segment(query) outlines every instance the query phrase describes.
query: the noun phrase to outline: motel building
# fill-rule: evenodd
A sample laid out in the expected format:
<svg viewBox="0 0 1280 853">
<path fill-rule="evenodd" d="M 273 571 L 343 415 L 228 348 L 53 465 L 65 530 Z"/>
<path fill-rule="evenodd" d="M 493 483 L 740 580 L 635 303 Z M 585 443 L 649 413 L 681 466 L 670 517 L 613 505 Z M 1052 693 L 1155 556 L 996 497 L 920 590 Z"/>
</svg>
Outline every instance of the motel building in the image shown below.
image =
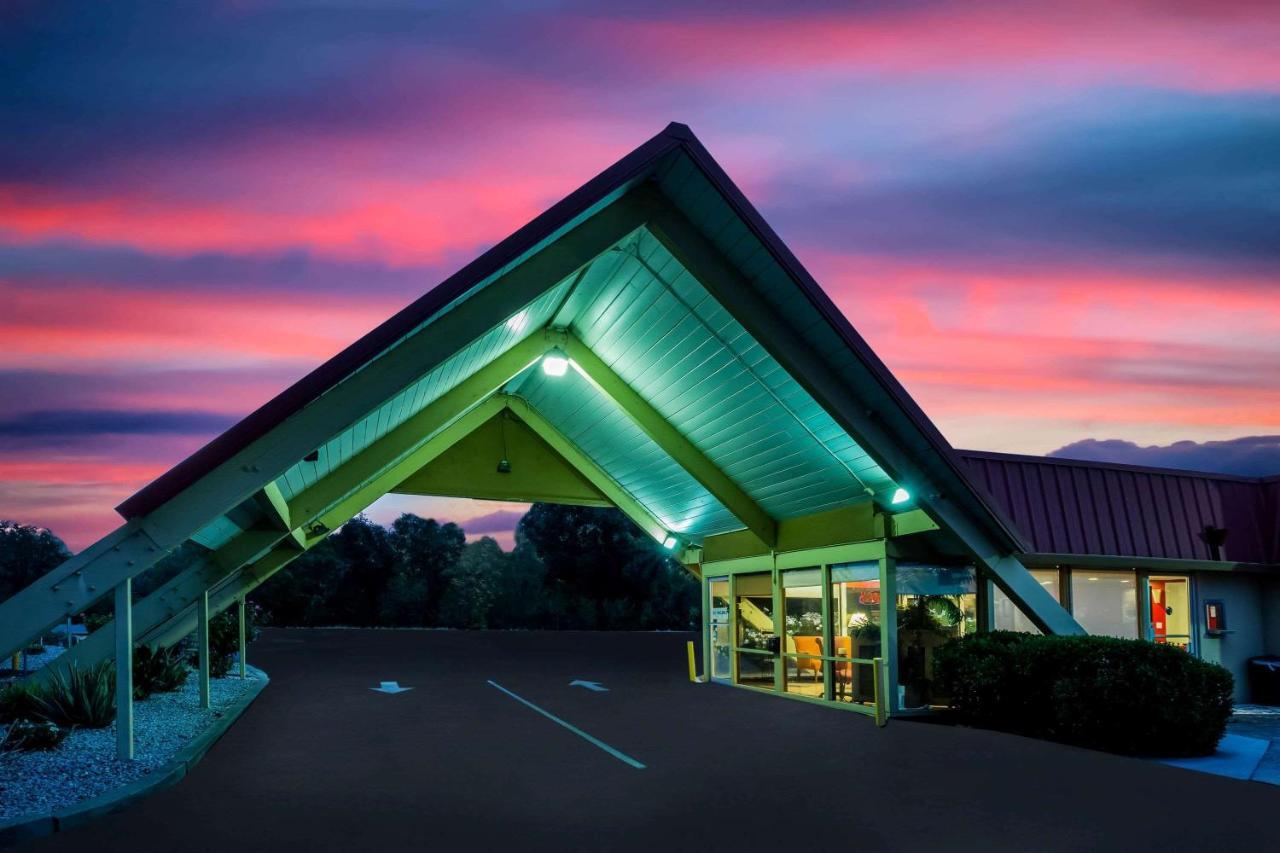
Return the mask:
<svg viewBox="0 0 1280 853">
<path fill-rule="evenodd" d="M 206 639 L 209 616 L 242 604 L 258 585 L 386 493 L 615 506 L 672 553 L 703 584 L 703 671 L 711 682 L 869 714 L 915 715 L 947 701 L 932 688 L 934 652 L 949 639 L 994 628 L 1066 634 L 1099 633 L 1168 644 L 1229 668 L 1247 699 L 1246 660 L 1280 648 L 1280 478 L 1254 479 L 953 450 L 855 330 L 857 307 L 842 315 L 686 126 L 674 123 L 120 505 L 122 526 L 6 602 L 0 602 L 0 656 L 113 593 L 117 618 L 66 653 L 82 664 L 114 657 L 124 673 L 135 643 L 170 644 L 192 632 Z M 187 541 L 198 545 L 205 558 L 139 601 L 132 600 L 130 580 Z"/>
</svg>

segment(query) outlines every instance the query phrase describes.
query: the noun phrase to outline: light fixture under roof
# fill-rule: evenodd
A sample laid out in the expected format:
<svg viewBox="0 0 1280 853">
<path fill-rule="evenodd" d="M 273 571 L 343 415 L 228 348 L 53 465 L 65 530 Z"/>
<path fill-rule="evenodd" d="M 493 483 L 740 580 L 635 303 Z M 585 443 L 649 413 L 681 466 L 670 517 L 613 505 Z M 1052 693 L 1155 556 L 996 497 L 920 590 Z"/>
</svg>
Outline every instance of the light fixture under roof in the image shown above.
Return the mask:
<svg viewBox="0 0 1280 853">
<path fill-rule="evenodd" d="M 675 550 L 679 542 L 675 536 L 669 534 L 663 539 L 662 546 L 668 550 Z"/>
<path fill-rule="evenodd" d="M 542 367 L 545 374 L 549 376 L 556 377 L 562 376 L 566 373 L 569 363 L 568 359 L 562 355 L 552 354 L 547 354 L 542 361 Z"/>
<path fill-rule="evenodd" d="M 910 494 L 906 489 L 899 487 L 893 493 L 891 497 L 891 504 L 896 505 L 904 503 L 910 500 Z"/>
</svg>

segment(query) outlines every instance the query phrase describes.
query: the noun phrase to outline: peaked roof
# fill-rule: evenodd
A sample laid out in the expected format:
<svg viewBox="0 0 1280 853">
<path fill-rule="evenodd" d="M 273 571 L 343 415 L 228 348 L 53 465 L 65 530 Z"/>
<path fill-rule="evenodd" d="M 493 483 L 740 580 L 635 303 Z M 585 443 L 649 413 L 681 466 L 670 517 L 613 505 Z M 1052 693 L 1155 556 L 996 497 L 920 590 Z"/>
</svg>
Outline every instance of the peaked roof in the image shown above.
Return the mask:
<svg viewBox="0 0 1280 853">
<path fill-rule="evenodd" d="M 598 492 L 670 548 L 686 549 L 719 534 L 746 530 L 764 553 L 777 549 L 782 522 L 872 502 L 897 509 L 902 489 L 939 525 L 939 542 L 975 560 L 1046 631 L 1076 634 L 1082 629 L 1018 562 L 1021 540 L 969 480 L 953 450 L 687 127 L 674 123 L 117 507 L 127 523 L 0 605 L 0 651 L 11 649 L 75 609 L 81 609 L 188 540 L 209 549 L 203 560 L 137 605 L 138 628 L 150 639 L 182 636 L 203 591 L 220 607 L 244 594 L 384 494 L 433 482 L 431 463 L 450 454 L 492 454 L 483 429 L 498 414 L 517 418 Z M 88 641 L 83 658 L 106 654 L 110 638 Z M 571 485 L 578 499 L 594 499 L 581 482 Z"/>
<path fill-rule="evenodd" d="M 648 221 L 629 245 L 614 245 L 677 297 L 719 345 L 734 351 L 736 364 L 716 366 L 719 376 L 746 367 L 756 407 L 787 409 L 798 426 L 761 425 L 759 434 L 781 430 L 775 440 L 806 442 L 805 432 L 828 453 L 825 473 L 785 471 L 760 457 L 761 437 L 754 448 L 708 446 L 706 435 L 688 437 L 724 468 L 730 479 L 776 515 L 816 509 L 800 499 L 804 490 L 829 492 L 825 506 L 856 497 L 834 483 L 839 476 L 884 504 L 900 484 L 917 502 L 962 536 L 986 538 L 989 550 L 1010 553 L 1023 547 L 1016 533 L 970 482 L 966 471 L 943 437 L 837 308 L 685 125 L 672 124 L 121 504 L 117 510 L 128 520 L 148 515 L 257 443 L 266 443 L 276 430 L 411 338 L 513 273 L 625 197 L 647 194 L 658 220 L 667 217 L 667 228 L 686 228 L 684 250 L 654 238 L 662 229 Z M 578 280 L 544 281 L 542 295 L 520 312 L 538 323 L 574 327 L 592 349 L 613 346 L 606 359 L 634 386 L 655 366 L 641 359 L 621 370 L 627 352 L 644 346 L 651 355 L 661 352 L 662 341 L 590 339 L 608 320 L 609 306 L 569 304 L 590 287 L 631 286 L 599 282 L 580 272 Z M 443 379 L 392 414 L 352 410 L 352 430 L 376 415 L 377 428 L 363 428 L 374 440 L 400 416 L 448 385 Z M 698 428 L 695 399 L 663 400 L 651 386 L 642 394 L 688 432 Z M 741 525 L 728 506 L 709 508 L 693 538 Z M 306 465 L 299 463 L 287 471 L 265 471 L 285 490 L 285 497 L 309 485 Z M 519 383 L 520 393 L 538 396 L 547 405 L 572 382 L 550 390 L 538 375 L 526 374 Z M 457 379 L 512 342 L 491 340 L 485 354 L 453 367 Z M 795 501 L 769 494 L 768 472 L 793 476 L 787 485 Z M 732 408 L 749 383 L 728 386 L 715 404 Z M 326 454 L 343 461 L 343 438 L 336 446 L 320 445 L 323 478 Z M 684 489 L 683 500 L 711 503 L 693 489 Z M 633 306 L 629 320 L 654 318 Z M 482 343 L 477 336 L 457 347 L 459 352 Z M 638 472 L 622 470 L 616 478 L 638 480 Z M 666 281 L 654 265 L 664 265 L 673 279 Z M 598 314 L 585 324 L 580 312 L 594 310 Z M 585 400 L 569 400 L 563 405 L 585 407 Z M 637 441 L 628 452 L 647 452 Z M 649 452 L 655 467 L 662 454 Z"/>
</svg>

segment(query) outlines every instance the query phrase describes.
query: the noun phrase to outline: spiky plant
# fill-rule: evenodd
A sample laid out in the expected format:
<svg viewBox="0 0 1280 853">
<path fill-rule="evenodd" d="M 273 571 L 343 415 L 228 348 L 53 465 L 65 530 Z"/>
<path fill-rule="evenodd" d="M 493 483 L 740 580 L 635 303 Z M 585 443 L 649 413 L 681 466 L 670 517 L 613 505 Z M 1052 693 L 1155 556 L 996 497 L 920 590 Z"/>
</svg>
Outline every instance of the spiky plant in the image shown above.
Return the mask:
<svg viewBox="0 0 1280 853">
<path fill-rule="evenodd" d="M 114 701 L 115 679 L 114 665 L 109 661 L 83 668 L 75 663 L 59 666 L 55 664 L 47 681 L 37 687 L 33 694 L 35 716 L 63 727 L 79 726 L 87 728 L 105 728 L 113 722 L 116 710 Z"/>
</svg>

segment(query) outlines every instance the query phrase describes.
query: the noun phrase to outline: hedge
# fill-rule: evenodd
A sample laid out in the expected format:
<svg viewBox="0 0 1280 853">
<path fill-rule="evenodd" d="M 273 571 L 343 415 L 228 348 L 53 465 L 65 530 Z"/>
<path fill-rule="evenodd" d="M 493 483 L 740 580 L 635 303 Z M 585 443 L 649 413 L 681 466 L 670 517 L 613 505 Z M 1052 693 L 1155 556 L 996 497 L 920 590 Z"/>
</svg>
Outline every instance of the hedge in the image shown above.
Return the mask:
<svg viewBox="0 0 1280 853">
<path fill-rule="evenodd" d="M 1233 677 L 1224 667 L 1198 660 L 1176 647 L 1143 641 L 1094 636 L 1045 636 L 999 631 L 956 639 L 936 651 L 935 674 L 942 695 L 947 695 L 958 719 L 967 724 L 1123 754 L 1151 756 L 1199 756 L 1213 753 L 1232 712 Z"/>
</svg>

